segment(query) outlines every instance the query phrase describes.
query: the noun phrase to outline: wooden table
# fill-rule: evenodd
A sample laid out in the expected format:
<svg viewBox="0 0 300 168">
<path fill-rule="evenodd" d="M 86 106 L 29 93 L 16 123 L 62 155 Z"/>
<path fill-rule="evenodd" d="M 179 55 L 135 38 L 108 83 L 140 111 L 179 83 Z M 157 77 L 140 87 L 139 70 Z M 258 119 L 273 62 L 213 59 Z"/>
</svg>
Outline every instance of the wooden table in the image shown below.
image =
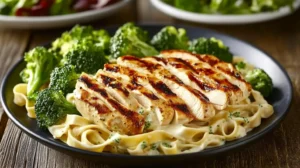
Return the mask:
<svg viewBox="0 0 300 168">
<path fill-rule="evenodd" d="M 130 21 L 149 23 L 149 22 L 187 24 L 211 28 L 221 32 L 229 34 L 252 43 L 263 49 L 270 54 L 284 66 L 288 72 L 292 80 L 294 87 L 293 103 L 289 113 L 283 122 L 273 131 L 257 142 L 239 151 L 195 165 L 190 165 L 186 164 L 186 167 L 249 167 L 253 168 L 266 167 L 300 167 L 300 66 L 300 11 L 288 17 L 274 21 L 258 24 L 231 26 L 215 26 L 201 25 L 177 20 L 163 14 L 155 9 L 145 0 L 134 1 L 122 10 L 119 13 L 91 24 L 99 26 L 105 26 L 113 24 L 121 24 Z M 0 104 L 0 168 L 17 167 L 84 167 L 112 167 L 107 165 L 101 165 L 92 162 L 71 157 L 47 147 L 30 138 L 13 124 L 4 113 Z M 37 45 L 42 44 L 57 37 L 64 31 L 71 28 L 49 30 L 0 30 L 0 79 L 2 79 L 9 67 L 22 57 L 23 52 Z"/>
</svg>

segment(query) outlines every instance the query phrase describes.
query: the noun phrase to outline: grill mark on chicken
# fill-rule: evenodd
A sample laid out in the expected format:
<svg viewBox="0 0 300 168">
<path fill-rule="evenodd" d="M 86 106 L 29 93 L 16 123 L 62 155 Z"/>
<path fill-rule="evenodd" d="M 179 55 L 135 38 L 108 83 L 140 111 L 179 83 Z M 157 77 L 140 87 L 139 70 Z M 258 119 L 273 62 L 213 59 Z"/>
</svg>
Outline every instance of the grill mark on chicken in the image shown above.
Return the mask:
<svg viewBox="0 0 300 168">
<path fill-rule="evenodd" d="M 122 60 L 134 61 L 140 66 L 145 68 L 152 73 L 153 73 L 158 70 L 161 70 L 165 72 L 165 76 L 163 76 L 179 84 L 185 84 L 182 81 L 175 76 L 171 74 L 162 67 L 161 65 L 152 63 L 148 61 L 132 56 L 125 56 L 121 58 L 123 59 Z"/>
<path fill-rule="evenodd" d="M 186 104 L 171 104 L 171 106 L 175 109 L 185 113 L 187 115 L 192 118 L 196 118 L 190 113 L 190 111 Z"/>
<path fill-rule="evenodd" d="M 148 82 L 158 94 L 160 96 L 167 100 L 169 100 L 168 103 L 171 106 L 178 112 L 180 116 L 184 115 L 188 118 L 185 120 L 190 121 L 196 118 L 195 117 L 191 112 L 189 108 L 183 108 L 185 103 L 184 102 L 181 98 L 179 98 L 176 94 L 171 91 L 168 96 L 168 93 L 166 94 L 164 89 L 161 91 L 154 86 L 154 85 L 158 85 L 155 83 L 163 83 L 160 85 L 164 85 L 166 86 L 162 86 L 162 88 L 168 88 L 165 90 L 171 90 L 162 82 L 160 81 L 156 78 L 145 74 L 141 74 L 133 69 L 116 64 L 111 64 L 105 66 L 105 70 L 109 72 L 118 73 L 128 76 L 132 82 L 132 78 L 135 78 L 136 82 L 139 79 L 144 80 Z M 139 84 L 137 86 L 133 86 L 133 84 L 128 84 L 127 87 L 133 90 L 143 88 L 143 86 Z M 117 72 L 109 71 L 113 69 L 118 69 L 119 71 Z M 146 90 L 141 90 L 141 93 L 145 95 L 145 91 L 150 92 Z M 177 107 L 177 104 L 181 104 L 181 108 Z M 114 68 L 111 66 L 116 66 L 119 68 Z M 175 94 L 173 95 L 175 96 L 171 97 L 169 96 L 172 95 Z M 106 67 L 110 66 L 107 69 Z"/>
<path fill-rule="evenodd" d="M 114 100 L 109 97 L 108 94 L 105 89 L 100 88 L 100 86 L 92 79 L 85 75 L 81 75 L 79 79 L 82 82 L 90 89 L 98 93 L 107 100 L 110 105 L 118 111 L 124 116 L 132 122 L 134 127 L 136 128 L 131 131 L 134 131 L 133 134 L 137 134 L 141 132 L 138 131 L 144 126 L 145 122 L 144 118 L 140 117 L 140 114 L 139 114 L 124 107 L 121 104 Z"/>
<path fill-rule="evenodd" d="M 147 89 L 140 85 L 140 86 L 133 87 L 131 83 L 128 82 L 130 82 L 130 78 L 131 77 L 127 78 L 117 73 L 113 73 L 108 71 L 103 71 L 101 70 L 97 72 L 96 77 L 97 79 L 102 75 L 108 76 L 112 78 L 115 78 L 116 80 L 115 82 L 123 83 L 123 84 L 127 89 L 132 90 L 130 88 L 134 88 L 132 91 L 132 96 L 136 98 L 134 99 L 147 109 L 151 108 L 157 117 L 159 124 L 164 125 L 168 125 L 173 120 L 174 114 L 174 109 L 171 107 L 169 102 L 159 98 L 153 93 Z M 160 110 L 155 110 L 155 109 L 159 109 Z M 140 96 L 143 95 L 142 97 Z"/>
<path fill-rule="evenodd" d="M 202 93 L 194 89 L 193 89 L 186 85 L 179 79 L 174 75 L 172 74 L 159 64 L 156 64 L 152 63 L 149 61 L 137 58 L 133 56 L 125 56 L 121 58 L 123 59 L 122 60 L 134 61 L 138 63 L 138 66 L 142 67 L 146 67 L 146 69 L 152 73 L 156 73 L 158 69 L 163 75 L 164 73 L 164 77 L 174 82 L 183 87 L 191 92 L 195 95 L 198 95 L 201 100 L 206 103 L 209 103 L 209 99 Z"/>
<path fill-rule="evenodd" d="M 202 90 L 209 91 L 215 90 L 216 88 L 209 86 L 209 85 L 198 80 L 193 74 L 189 73 L 188 75 L 189 79 L 197 84 Z"/>
<path fill-rule="evenodd" d="M 208 63 L 210 66 L 214 67 L 223 72 L 229 75 L 234 77 L 238 80 L 242 82 L 244 82 L 249 86 L 246 82 L 240 75 L 237 71 L 233 70 L 234 71 L 227 70 L 217 65 L 224 63 L 226 63 L 225 62 L 218 59 L 217 57 L 209 55 L 203 55 L 191 53 L 182 50 L 182 51 L 179 52 L 186 53 L 193 56 L 199 60 L 200 61 Z M 171 53 L 178 52 L 178 50 L 168 50 L 166 51 L 162 51 L 162 53 L 166 52 Z"/>
<path fill-rule="evenodd" d="M 208 62 L 209 59 L 213 60 L 217 60 L 219 59 L 213 56 L 205 55 L 194 54 L 184 51 L 162 51 L 161 54 L 162 54 L 164 58 L 177 58 L 186 57 L 185 61 L 190 62 L 199 62 L 199 64 L 192 64 L 196 67 L 197 67 L 202 64 L 205 66 L 208 66 L 226 79 L 227 84 L 231 84 L 231 88 L 233 92 L 236 92 L 236 97 L 230 97 L 231 101 L 234 103 L 240 102 L 241 101 L 248 97 L 251 89 L 252 88 L 250 84 L 246 82 L 243 78 L 241 78 L 239 74 L 232 65 L 224 62 L 220 61 L 217 63 Z M 218 86 L 225 86 L 226 85 L 223 81 L 223 83 Z M 229 89 L 226 86 L 225 89 Z M 220 89 L 224 89 L 224 87 L 223 88 Z"/>
<path fill-rule="evenodd" d="M 181 67 L 179 68 L 188 69 L 189 69 L 199 74 L 203 74 L 210 77 L 217 85 L 217 87 L 214 87 L 206 83 L 204 83 L 200 81 L 191 73 L 188 74 L 190 80 L 191 80 L 197 84 L 202 90 L 206 90 L 209 91 L 217 89 L 222 90 L 226 92 L 229 91 L 233 91 L 235 92 L 240 90 L 239 87 L 231 83 L 226 79 L 222 79 L 222 80 L 214 78 L 213 75 L 217 73 L 212 70 L 207 68 L 195 68 L 195 66 L 192 66 L 190 62 L 183 60 L 179 58 L 167 58 L 167 59 L 170 63 L 172 65 L 180 63 Z"/>
<path fill-rule="evenodd" d="M 217 68 L 227 74 L 231 76 L 233 76 L 237 79 L 243 82 L 245 82 L 244 78 L 243 80 L 242 78 L 238 72 L 234 71 L 227 70 L 223 68 L 218 66 Z"/>
<path fill-rule="evenodd" d="M 100 75 L 100 78 L 101 76 L 103 82 L 106 86 L 110 86 L 111 87 L 119 90 L 120 91 L 127 97 L 129 96 L 129 94 L 128 90 L 127 90 L 124 88 L 123 88 L 122 84 L 116 81 L 116 79 L 112 78 L 109 77 L 104 75 Z"/>
<path fill-rule="evenodd" d="M 110 66 L 112 64 L 105 64 L 104 66 L 106 70 L 113 72 L 119 72 L 120 71 L 118 67 Z"/>
<path fill-rule="evenodd" d="M 208 116 L 212 116 L 215 114 L 215 110 L 213 106 L 209 100 L 204 94 L 188 85 L 186 85 L 178 78 L 158 63 L 151 63 L 153 62 L 147 59 L 151 59 L 151 57 L 144 58 L 140 59 L 136 58 L 131 58 L 134 56 L 125 56 L 127 57 L 122 57 L 118 58 L 117 63 L 126 66 L 136 69 L 148 75 L 152 75 L 157 76 L 157 78 L 163 81 L 172 91 L 173 92 L 182 99 L 184 99 L 185 104 L 187 104 L 192 113 L 197 119 L 202 120 L 206 120 L 210 117 L 205 117 Z M 183 94 L 181 92 L 190 96 L 193 101 L 188 101 L 186 96 L 179 94 Z M 207 111 L 209 113 L 211 113 L 206 115 Z M 151 68 L 155 66 L 155 69 Z M 150 66 L 152 67 L 148 69 L 147 67 L 151 67 Z M 175 88 L 178 87 L 178 89 Z"/>
<path fill-rule="evenodd" d="M 88 100 L 90 99 L 88 98 L 90 94 L 85 90 L 84 91 L 81 87 L 81 93 L 80 100 L 84 101 L 84 102 L 93 107 L 97 110 L 98 114 L 106 114 L 111 112 L 106 106 L 96 102 L 92 102 Z M 94 100 L 98 100 L 98 98 L 96 97 L 91 97 L 93 101 Z"/>
<path fill-rule="evenodd" d="M 112 99 L 107 99 L 110 104 L 116 109 L 118 109 L 118 111 L 120 111 L 123 115 L 132 120 L 133 123 L 136 128 L 139 129 L 141 127 L 143 127 L 145 122 L 144 123 L 144 119 L 143 117 L 141 121 L 139 117 L 138 116 L 139 114 L 128 109 L 123 107 L 123 106 L 116 101 Z"/>
<path fill-rule="evenodd" d="M 161 82 L 157 82 L 149 81 L 152 86 L 158 91 L 161 93 L 165 94 L 167 96 L 171 96 L 173 97 L 177 95 L 171 91 L 167 86 L 167 85 L 160 81 Z"/>
<path fill-rule="evenodd" d="M 144 92 L 140 92 L 147 97 L 152 100 L 158 100 L 159 98 L 155 95 L 152 93 Z"/>
</svg>

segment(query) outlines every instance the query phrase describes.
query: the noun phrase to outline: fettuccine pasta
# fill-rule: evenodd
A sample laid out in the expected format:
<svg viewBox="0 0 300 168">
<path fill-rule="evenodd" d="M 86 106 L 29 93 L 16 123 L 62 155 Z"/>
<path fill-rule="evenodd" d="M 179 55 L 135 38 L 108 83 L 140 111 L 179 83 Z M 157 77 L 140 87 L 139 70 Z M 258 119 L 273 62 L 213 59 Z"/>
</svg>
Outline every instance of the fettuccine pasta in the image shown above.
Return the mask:
<svg viewBox="0 0 300 168">
<path fill-rule="evenodd" d="M 255 100 L 254 102 L 247 101 L 247 103 L 240 105 L 233 105 L 221 111 L 207 123 L 204 125 L 200 123 L 191 123 L 187 125 L 169 125 L 150 132 L 132 136 L 122 135 L 110 131 L 103 125 L 95 125 L 83 117 L 76 115 L 68 115 L 64 121 L 60 125 L 55 125 L 49 128 L 50 133 L 57 139 L 59 139 L 71 146 L 82 149 L 96 152 L 129 153 L 133 155 L 174 154 L 199 151 L 210 147 L 221 146 L 227 141 L 231 141 L 245 136 L 247 132 L 260 125 L 262 118 L 267 118 L 273 114 L 273 107 L 267 103 L 257 91 L 252 91 L 252 94 Z"/>
<path fill-rule="evenodd" d="M 59 123 L 48 128 L 49 131 L 55 139 L 58 139 L 73 147 L 85 150 L 97 152 L 102 152 L 121 153 L 135 155 L 170 155 L 182 153 L 187 153 L 199 151 L 209 148 L 223 145 L 226 141 L 230 141 L 244 137 L 250 131 L 261 124 L 261 119 L 270 117 L 274 112 L 273 108 L 264 98 L 259 92 L 252 89 L 248 98 L 236 104 L 229 104 L 223 109 L 215 109 L 214 115 L 208 120 L 200 121 L 196 120 L 186 123 L 179 123 L 175 122 L 167 125 L 162 125 L 158 126 L 153 130 L 133 135 L 128 135 L 113 131 L 103 122 L 96 123 L 89 118 L 77 115 L 68 115 Z M 34 104 L 27 99 L 27 84 L 22 83 L 15 86 L 13 90 L 14 96 L 14 103 L 20 106 L 25 106 L 29 117 L 35 118 Z M 75 104 L 76 95 L 72 93 L 65 98 L 70 102 Z M 86 91 L 81 94 L 85 95 L 92 94 Z M 94 95 L 93 101 L 100 99 Z M 89 83 L 92 85 L 95 87 L 95 83 Z M 83 89 L 80 84 L 80 89 Z"/>
</svg>

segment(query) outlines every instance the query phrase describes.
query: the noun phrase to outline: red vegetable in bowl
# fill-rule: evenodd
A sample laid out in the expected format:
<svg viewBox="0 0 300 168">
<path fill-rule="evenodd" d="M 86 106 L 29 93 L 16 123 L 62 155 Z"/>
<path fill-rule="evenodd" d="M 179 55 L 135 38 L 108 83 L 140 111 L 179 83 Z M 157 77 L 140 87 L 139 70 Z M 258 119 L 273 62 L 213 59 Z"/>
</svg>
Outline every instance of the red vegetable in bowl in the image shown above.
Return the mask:
<svg viewBox="0 0 300 168">
<path fill-rule="evenodd" d="M 69 14 L 71 13 L 84 11 L 89 10 L 102 8 L 117 2 L 121 0 L 31 0 L 22 2 L 17 0 L 11 0 L 15 3 L 5 4 L 4 4 L 6 8 L 0 8 L 0 14 L 3 14 L 19 16 L 37 16 L 58 15 Z"/>
<path fill-rule="evenodd" d="M 54 0 L 40 0 L 38 4 L 35 5 L 30 8 L 18 8 L 15 13 L 16 16 L 42 16 L 47 15 L 49 14 L 49 10 L 51 6 L 52 5 Z"/>
<path fill-rule="evenodd" d="M 120 0 L 77 0 L 73 6 L 73 9 L 76 11 L 83 11 L 92 9 L 96 9 L 104 7 L 117 2 Z"/>
</svg>

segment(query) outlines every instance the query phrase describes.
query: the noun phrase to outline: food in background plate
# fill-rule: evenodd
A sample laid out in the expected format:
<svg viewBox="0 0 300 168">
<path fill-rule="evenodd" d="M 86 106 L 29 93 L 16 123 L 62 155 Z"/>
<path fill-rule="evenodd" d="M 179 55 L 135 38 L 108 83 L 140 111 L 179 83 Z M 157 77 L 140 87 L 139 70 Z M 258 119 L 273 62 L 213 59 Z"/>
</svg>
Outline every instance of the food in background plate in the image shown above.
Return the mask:
<svg viewBox="0 0 300 168">
<path fill-rule="evenodd" d="M 2 15 L 25 16 L 38 16 L 61 15 L 68 14 L 90 10 L 99 9 L 117 2 L 120 0 L 0 0 L 0 14 Z"/>
<path fill-rule="evenodd" d="M 162 1 L 179 9 L 181 9 L 187 11 L 198 13 L 217 14 L 247 14 L 264 12 L 273 11 L 279 10 L 281 7 L 290 6 L 292 10 L 292 7 L 295 0 L 162 0 Z"/>
<path fill-rule="evenodd" d="M 38 47 L 25 54 L 26 67 L 20 74 L 24 83 L 16 85 L 13 90 L 16 104 L 22 106 L 26 105 L 29 117 L 36 118 L 38 124 L 41 129 L 49 130 L 53 137 L 62 141 L 73 147 L 98 152 L 124 153 L 134 155 L 166 155 L 200 151 L 212 147 L 223 145 L 227 141 L 231 141 L 246 136 L 247 132 L 260 125 L 262 119 L 270 117 L 273 113 L 273 107 L 263 98 L 270 95 L 273 86 L 271 78 L 262 70 L 254 67 L 241 58 L 232 56 L 228 47 L 219 39 L 202 37 L 190 41 L 184 29 L 167 26 L 150 39 L 147 31 L 131 23 L 127 23 L 118 29 L 112 38 L 105 30 L 95 30 L 91 27 L 77 26 L 54 41 L 49 49 Z M 46 66 L 45 62 L 51 63 Z"/>
</svg>

